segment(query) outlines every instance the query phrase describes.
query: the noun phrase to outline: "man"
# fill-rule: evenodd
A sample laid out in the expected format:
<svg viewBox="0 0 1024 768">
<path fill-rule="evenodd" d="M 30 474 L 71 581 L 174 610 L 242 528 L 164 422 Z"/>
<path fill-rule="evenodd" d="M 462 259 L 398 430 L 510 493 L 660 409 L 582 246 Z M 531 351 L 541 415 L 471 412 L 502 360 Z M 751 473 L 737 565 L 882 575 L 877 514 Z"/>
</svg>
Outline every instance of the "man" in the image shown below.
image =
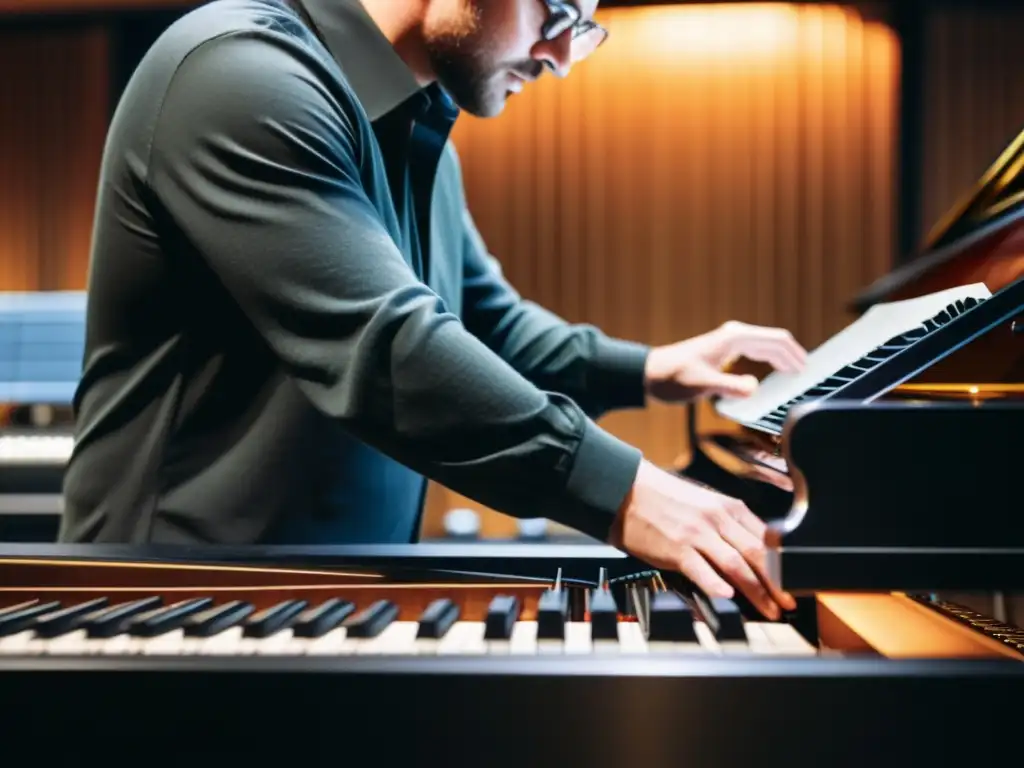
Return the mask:
<svg viewBox="0 0 1024 768">
<path fill-rule="evenodd" d="M 520 299 L 504 281 L 466 213 L 459 168 L 447 138 L 459 107 L 483 117 L 500 113 L 507 96 L 548 68 L 562 75 L 604 36 L 591 19 L 596 5 L 530 0 L 218 0 L 187 15 L 158 40 L 131 80 L 113 119 L 103 161 L 90 278 L 85 370 L 76 396 L 77 446 L 68 470 L 62 540 L 199 543 L 409 542 L 416 539 L 427 477 L 511 515 L 552 518 L 621 547 L 658 567 L 680 569 L 711 595 L 732 595 L 734 583 L 770 617 L 792 600 L 765 583 L 761 524 L 743 505 L 659 470 L 590 419 L 609 409 L 642 405 L 648 395 L 671 401 L 715 391 L 748 392 L 752 382 L 723 374 L 723 362 L 741 353 L 789 370 L 801 366 L 804 352 L 786 332 L 731 323 L 707 335 L 654 350 L 567 323 Z"/>
</svg>

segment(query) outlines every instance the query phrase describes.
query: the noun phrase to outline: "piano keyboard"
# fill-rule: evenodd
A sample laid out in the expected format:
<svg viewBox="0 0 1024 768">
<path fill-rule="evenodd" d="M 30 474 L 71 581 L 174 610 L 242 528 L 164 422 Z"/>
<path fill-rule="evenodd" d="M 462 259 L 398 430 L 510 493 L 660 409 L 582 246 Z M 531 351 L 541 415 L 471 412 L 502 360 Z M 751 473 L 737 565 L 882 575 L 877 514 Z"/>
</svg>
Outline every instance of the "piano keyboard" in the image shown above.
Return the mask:
<svg viewBox="0 0 1024 768">
<path fill-rule="evenodd" d="M 65 465 L 69 459 L 74 445 L 74 436 L 49 434 L 42 435 L 24 434 L 0 434 L 0 464 L 44 464 Z"/>
<path fill-rule="evenodd" d="M 935 315 L 909 331 L 889 339 L 867 354 L 837 371 L 808 390 L 780 405 L 754 422 L 751 426 L 779 435 L 790 411 L 796 406 L 830 397 L 849 384 L 882 365 L 890 357 L 910 347 L 983 301 L 971 296 L 951 304 Z"/>
<path fill-rule="evenodd" d="M 59 601 L 32 600 L 0 610 L 0 656 L 213 656 L 506 655 L 720 655 L 814 656 L 818 652 L 790 624 L 744 621 L 737 612 L 724 614 L 717 632 L 691 612 L 688 604 L 674 593 L 657 593 L 652 598 L 647 615 L 638 620 L 621 616 L 609 594 L 595 589 L 586 621 L 570 620 L 565 592 L 552 588 L 542 597 L 534 620 L 521 620 L 519 600 L 504 594 L 491 598 L 484 621 L 460 621 L 458 605 L 444 597 L 433 601 L 417 618 L 400 617 L 398 605 L 382 599 L 359 609 L 351 602 L 337 597 L 318 602 L 290 599 L 261 610 L 241 600 L 216 602 L 209 596 L 164 604 L 158 596 L 115 602 L 101 597 L 63 606 Z"/>
</svg>

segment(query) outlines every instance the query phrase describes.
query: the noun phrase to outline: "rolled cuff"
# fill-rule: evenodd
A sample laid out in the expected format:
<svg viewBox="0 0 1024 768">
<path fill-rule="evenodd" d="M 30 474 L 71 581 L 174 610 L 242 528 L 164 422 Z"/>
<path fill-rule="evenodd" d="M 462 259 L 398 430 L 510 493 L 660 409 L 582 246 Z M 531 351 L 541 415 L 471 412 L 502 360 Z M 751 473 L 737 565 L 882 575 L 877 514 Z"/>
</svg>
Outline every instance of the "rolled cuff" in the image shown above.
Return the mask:
<svg viewBox="0 0 1024 768">
<path fill-rule="evenodd" d="M 612 435 L 592 421 L 587 420 L 566 485 L 567 502 L 561 522 L 585 534 L 604 542 L 608 540 L 613 522 L 633 484 L 642 458 L 642 452 Z"/>
<path fill-rule="evenodd" d="M 625 340 L 604 338 L 599 341 L 590 362 L 591 371 L 588 377 L 588 392 L 596 394 L 599 401 L 607 403 L 610 408 L 640 408 L 646 404 L 645 370 L 647 358 L 651 348 L 647 345 Z"/>
</svg>

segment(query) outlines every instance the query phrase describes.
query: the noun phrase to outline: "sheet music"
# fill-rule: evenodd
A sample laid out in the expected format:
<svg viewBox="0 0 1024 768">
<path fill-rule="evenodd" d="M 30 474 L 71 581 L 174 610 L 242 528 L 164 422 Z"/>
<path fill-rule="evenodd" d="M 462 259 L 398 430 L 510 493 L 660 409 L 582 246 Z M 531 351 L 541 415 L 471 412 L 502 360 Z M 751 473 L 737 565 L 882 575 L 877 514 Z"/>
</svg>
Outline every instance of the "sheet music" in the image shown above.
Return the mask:
<svg viewBox="0 0 1024 768">
<path fill-rule="evenodd" d="M 948 289 L 924 296 L 902 301 L 877 304 L 871 307 L 856 321 L 809 353 L 804 370 L 799 373 L 786 373 L 774 372 L 763 380 L 753 395 L 745 398 L 721 398 L 716 405 L 716 409 L 721 415 L 740 423 L 748 423 L 756 421 L 792 399 L 812 388 L 839 370 L 861 358 L 888 340 L 911 330 L 937 314 L 955 301 L 969 298 L 986 299 L 992 295 L 983 282 Z"/>
</svg>

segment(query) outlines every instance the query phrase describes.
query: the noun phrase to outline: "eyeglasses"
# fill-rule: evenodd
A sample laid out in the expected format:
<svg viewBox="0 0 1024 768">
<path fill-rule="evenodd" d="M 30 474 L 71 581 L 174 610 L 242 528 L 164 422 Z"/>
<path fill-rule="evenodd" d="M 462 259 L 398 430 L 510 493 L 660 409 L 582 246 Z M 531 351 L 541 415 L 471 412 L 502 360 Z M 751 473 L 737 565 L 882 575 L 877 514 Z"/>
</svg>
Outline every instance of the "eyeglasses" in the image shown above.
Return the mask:
<svg viewBox="0 0 1024 768">
<path fill-rule="evenodd" d="M 546 40 L 553 41 L 570 29 L 572 30 L 572 39 L 570 47 L 570 57 L 573 64 L 585 59 L 606 41 L 609 33 L 605 28 L 591 20 L 583 19 L 581 12 L 575 3 L 558 0 L 542 0 L 548 9 L 549 15 L 542 29 L 542 34 Z"/>
</svg>

